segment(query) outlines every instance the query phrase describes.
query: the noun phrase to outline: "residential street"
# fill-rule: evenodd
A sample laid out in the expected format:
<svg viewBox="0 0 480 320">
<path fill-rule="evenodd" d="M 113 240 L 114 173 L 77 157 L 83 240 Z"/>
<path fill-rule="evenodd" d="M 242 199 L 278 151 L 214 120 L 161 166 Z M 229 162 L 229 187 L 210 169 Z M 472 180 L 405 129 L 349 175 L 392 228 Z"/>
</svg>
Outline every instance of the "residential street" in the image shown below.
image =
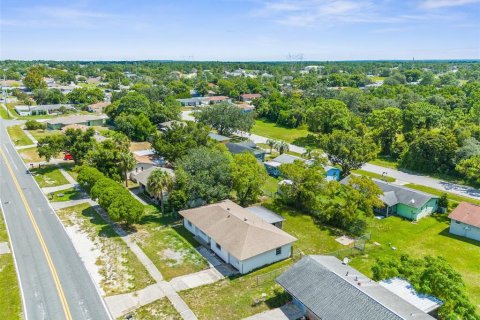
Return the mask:
<svg viewBox="0 0 480 320">
<path fill-rule="evenodd" d="M 386 172 L 388 176 L 404 182 L 417 184 L 453 193 L 463 196 L 472 198 L 476 199 L 480 199 L 480 190 L 467 186 L 455 184 L 450 182 L 444 181 L 430 177 L 416 174 L 412 174 L 393 169 L 383 167 L 366 163 L 362 168 L 363 170 L 379 174 Z"/>
<path fill-rule="evenodd" d="M 102 299 L 59 220 L 52 210 L 42 192 L 38 187 L 33 178 L 27 173 L 23 162 L 16 152 L 8 137 L 5 127 L 6 121 L 0 120 L 0 196 L 6 223 L 9 231 L 19 276 L 23 302 L 24 302 L 24 319 L 110 319 Z"/>
</svg>

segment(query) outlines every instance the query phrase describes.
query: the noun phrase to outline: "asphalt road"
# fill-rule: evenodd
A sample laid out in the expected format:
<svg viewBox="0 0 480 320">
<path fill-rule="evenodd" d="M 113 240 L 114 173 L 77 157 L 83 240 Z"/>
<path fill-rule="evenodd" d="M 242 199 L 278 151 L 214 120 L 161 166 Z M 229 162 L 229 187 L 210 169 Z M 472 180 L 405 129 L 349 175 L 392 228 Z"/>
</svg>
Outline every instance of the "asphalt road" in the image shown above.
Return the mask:
<svg viewBox="0 0 480 320">
<path fill-rule="evenodd" d="M 26 319 L 84 319 L 101 320 L 110 318 L 103 301 L 64 229 L 51 207 L 31 175 L 27 174 L 25 166 L 10 142 L 5 127 L 5 121 L 0 119 L 0 198 L 4 216 L 8 230 L 20 280 L 20 284 L 24 309 L 24 315 Z M 9 288 L 0 288 L 4 290 Z"/>
</svg>

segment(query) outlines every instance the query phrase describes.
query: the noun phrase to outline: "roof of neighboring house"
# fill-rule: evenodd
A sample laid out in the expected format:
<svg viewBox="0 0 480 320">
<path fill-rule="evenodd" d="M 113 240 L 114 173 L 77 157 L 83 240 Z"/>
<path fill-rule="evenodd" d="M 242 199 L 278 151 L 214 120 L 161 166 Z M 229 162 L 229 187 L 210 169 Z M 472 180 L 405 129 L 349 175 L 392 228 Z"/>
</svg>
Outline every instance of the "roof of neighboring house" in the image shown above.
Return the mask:
<svg viewBox="0 0 480 320">
<path fill-rule="evenodd" d="M 79 129 L 85 132 L 86 130 L 87 132 L 88 127 L 84 125 L 78 124 L 70 124 L 65 126 L 60 130 L 64 132 L 69 129 Z"/>
<path fill-rule="evenodd" d="M 271 224 L 284 221 L 285 219 L 281 216 L 270 210 L 262 206 L 253 206 L 245 208 L 250 211 L 267 222 Z"/>
<path fill-rule="evenodd" d="M 218 203 L 187 210 L 183 210 L 178 213 L 188 220 L 232 255 L 239 260 L 245 260 L 263 253 L 291 243 L 297 240 L 296 238 L 269 223 L 248 210 L 240 206 L 229 200 L 226 200 Z"/>
<path fill-rule="evenodd" d="M 295 160 L 299 160 L 303 162 L 307 161 L 306 160 L 302 158 L 284 153 L 271 160 L 272 161 L 277 162 L 281 164 L 294 163 Z"/>
<path fill-rule="evenodd" d="M 110 102 L 96 102 L 98 103 L 90 104 L 89 107 L 90 109 L 95 111 L 96 112 L 102 112 L 104 108 L 105 108 L 111 104 Z"/>
<path fill-rule="evenodd" d="M 173 170 L 168 168 L 160 167 L 153 166 L 138 173 L 134 173 L 132 172 L 131 176 L 133 181 L 134 179 L 137 183 L 142 184 L 146 186 L 147 185 L 149 176 L 156 170 L 159 169 L 171 175 L 171 176 L 175 175 Z"/>
<path fill-rule="evenodd" d="M 306 256 L 277 278 L 276 281 L 288 292 L 295 297 L 307 308 L 323 320 L 348 320 L 352 319 L 361 320 L 379 319 L 386 320 L 392 320 L 435 319 L 429 315 L 359 272 L 355 269 L 343 263 L 335 257 L 331 256 Z"/>
<path fill-rule="evenodd" d="M 105 115 L 74 115 L 72 116 L 55 118 L 47 121 L 48 124 L 62 124 L 66 125 L 71 124 L 82 123 L 95 120 L 106 119 L 109 117 Z"/>
<path fill-rule="evenodd" d="M 206 101 L 219 101 L 231 99 L 227 96 L 211 96 L 209 97 L 204 97 L 203 99 Z"/>
<path fill-rule="evenodd" d="M 255 155 L 260 154 L 264 154 L 265 152 L 264 150 L 255 148 L 256 146 L 253 142 L 249 143 L 250 142 L 241 142 L 235 143 L 231 142 L 233 143 L 227 143 L 226 146 L 229 151 L 233 154 L 239 154 L 245 152 L 251 152 L 255 154 Z M 254 147 L 252 147 L 252 143 Z"/>
<path fill-rule="evenodd" d="M 252 105 L 247 103 L 242 103 L 238 104 L 233 104 L 237 107 L 240 108 L 245 111 L 250 111 L 255 110 L 255 106 Z"/>
<path fill-rule="evenodd" d="M 244 94 L 241 94 L 241 97 L 245 99 L 253 99 L 262 97 L 262 95 L 257 93 L 248 93 Z"/>
<path fill-rule="evenodd" d="M 466 224 L 480 228 L 480 206 L 465 202 L 461 202 L 452 212 L 449 216 L 449 218 L 459 221 Z"/>
<path fill-rule="evenodd" d="M 384 193 L 380 198 L 386 205 L 391 206 L 395 205 L 400 203 L 408 206 L 416 208 L 420 208 L 433 198 L 437 199 L 438 196 L 433 195 L 416 190 L 412 189 L 402 186 L 389 183 L 376 179 L 372 179 L 377 185 Z M 340 182 L 343 184 L 347 184 L 350 177 L 346 177 Z"/>
<path fill-rule="evenodd" d="M 160 127 L 163 128 L 171 129 L 173 126 L 174 125 L 185 125 L 187 124 L 183 121 L 173 120 L 165 122 L 159 124 Z"/>
<path fill-rule="evenodd" d="M 219 142 L 222 142 L 231 140 L 231 138 L 225 136 L 210 132 L 210 133 L 207 135 L 211 138 Z"/>
</svg>

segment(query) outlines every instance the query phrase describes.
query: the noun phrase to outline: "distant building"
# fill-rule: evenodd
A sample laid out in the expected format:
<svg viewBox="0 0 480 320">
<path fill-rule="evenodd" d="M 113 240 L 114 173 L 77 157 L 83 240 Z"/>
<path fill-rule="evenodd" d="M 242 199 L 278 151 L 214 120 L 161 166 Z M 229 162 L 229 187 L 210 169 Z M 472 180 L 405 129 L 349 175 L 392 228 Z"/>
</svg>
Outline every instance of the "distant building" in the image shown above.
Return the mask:
<svg viewBox="0 0 480 320">
<path fill-rule="evenodd" d="M 142 191 L 149 196 L 154 200 L 158 202 L 163 201 L 167 202 L 168 198 L 168 192 L 165 191 L 163 194 L 163 199 L 159 199 L 156 195 L 152 195 L 149 191 L 147 185 L 148 187 L 148 179 L 152 173 L 156 170 L 161 170 L 165 172 L 173 177 L 175 172 L 171 169 L 162 167 L 154 166 L 154 165 L 140 171 L 136 170 L 130 174 L 130 179 L 133 181 L 138 183 Z"/>
<path fill-rule="evenodd" d="M 227 143 L 226 146 L 229 151 L 233 154 L 238 154 L 246 152 L 252 153 L 259 161 L 265 161 L 265 156 L 266 152 L 262 149 L 257 147 L 257 145 L 250 140 L 246 140 L 246 141 L 239 142 L 235 142 Z"/>
<path fill-rule="evenodd" d="M 433 320 L 437 309 L 442 305 L 442 301 L 430 296 L 420 295 L 413 290 L 397 290 L 387 287 L 372 280 L 347 264 L 332 256 L 313 255 L 304 257 L 281 275 L 276 280 L 293 298 L 293 302 L 304 314 L 307 319 L 314 320 L 371 320 L 375 319 L 388 320 Z"/>
<path fill-rule="evenodd" d="M 239 104 L 233 104 L 236 106 L 242 109 L 244 113 L 248 113 L 253 111 L 255 110 L 255 106 L 252 105 L 247 103 L 241 103 Z"/>
<path fill-rule="evenodd" d="M 233 100 L 232 99 L 226 96 L 208 96 L 206 97 L 198 97 L 182 99 L 177 99 L 178 102 L 180 102 L 181 106 L 188 107 L 199 107 L 209 105 L 226 102 L 230 102 Z"/>
<path fill-rule="evenodd" d="M 59 130 L 68 125 L 76 124 L 90 127 L 91 126 L 100 126 L 105 124 L 105 120 L 109 118 L 105 115 L 96 116 L 94 115 L 74 115 L 72 116 L 55 118 L 47 121 L 47 129 L 52 130 Z"/>
<path fill-rule="evenodd" d="M 262 206 L 250 206 L 252 207 L 247 207 L 246 209 L 252 212 L 260 218 L 278 228 L 282 229 L 285 219 L 281 216 L 270 210 Z"/>
<path fill-rule="evenodd" d="M 280 167 L 283 164 L 287 164 L 294 163 L 294 161 L 299 161 L 304 162 L 311 165 L 314 161 L 287 154 L 283 154 L 269 161 L 264 163 L 266 169 L 269 175 L 276 177 L 281 176 L 281 172 Z M 327 181 L 334 180 L 339 180 L 340 178 L 341 170 L 337 168 L 332 166 L 327 165 L 323 167 L 326 173 L 326 177 Z"/>
<path fill-rule="evenodd" d="M 105 112 L 105 108 L 111 104 L 110 102 L 96 102 L 98 103 L 90 104 L 88 107 L 88 111 L 91 112 L 99 113 L 100 114 Z"/>
<path fill-rule="evenodd" d="M 280 229 L 274 226 L 250 211 L 241 207 L 230 200 L 226 200 L 218 203 L 187 210 L 182 210 L 178 213 L 184 218 L 184 227 L 225 262 L 230 264 L 242 274 L 272 263 L 286 259 L 291 256 L 292 245 L 297 239 Z"/>
<path fill-rule="evenodd" d="M 411 220 L 416 221 L 437 211 L 439 197 L 416 190 L 386 182 L 376 179 L 372 179 L 383 192 L 380 198 L 384 204 L 384 207 L 375 210 L 376 213 L 383 215 L 387 217 L 390 215 L 397 215 Z M 347 184 L 350 177 L 347 177 L 340 182 L 343 184 Z"/>
<path fill-rule="evenodd" d="M 461 202 L 452 212 L 449 216 L 451 220 L 450 227 L 450 233 L 453 234 L 475 240 L 480 241 L 480 206 L 465 202 Z"/>
<path fill-rule="evenodd" d="M 240 96 L 240 100 L 244 102 L 250 102 L 255 99 L 261 98 L 262 96 L 261 94 L 255 93 L 248 93 L 246 94 L 241 94 Z"/>
<path fill-rule="evenodd" d="M 45 115 L 56 114 L 63 110 L 76 110 L 74 106 L 70 104 L 52 104 L 50 105 L 40 105 L 32 106 L 22 105 L 18 105 L 14 107 L 15 111 L 21 116 L 40 115 Z"/>
<path fill-rule="evenodd" d="M 220 143 L 229 143 L 227 142 L 231 140 L 231 138 L 225 136 L 210 132 L 208 135 L 210 138 Z"/>
</svg>

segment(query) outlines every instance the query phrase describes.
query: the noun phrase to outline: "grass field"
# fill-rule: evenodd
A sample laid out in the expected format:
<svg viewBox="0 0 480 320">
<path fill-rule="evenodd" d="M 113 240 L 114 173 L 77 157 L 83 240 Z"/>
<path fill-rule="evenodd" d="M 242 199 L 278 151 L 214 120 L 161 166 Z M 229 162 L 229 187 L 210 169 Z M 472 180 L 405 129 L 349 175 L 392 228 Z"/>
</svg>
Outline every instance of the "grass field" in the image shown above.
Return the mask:
<svg viewBox="0 0 480 320">
<path fill-rule="evenodd" d="M 54 192 L 53 195 L 48 195 L 50 201 L 55 202 L 60 202 L 74 200 L 82 199 L 87 197 L 86 194 L 74 188 L 68 188 L 70 189 L 61 190 Z"/>
<path fill-rule="evenodd" d="M 138 290 L 154 283 L 154 281 L 141 263 L 120 237 L 115 232 L 111 226 L 104 221 L 88 203 L 81 204 L 59 210 L 56 212 L 66 227 L 74 226 L 79 230 L 87 235 L 90 240 L 95 244 L 96 248 L 101 251 L 101 255 L 95 263 L 99 266 L 102 279 L 101 286 L 107 296 L 119 294 Z"/>
<path fill-rule="evenodd" d="M 389 182 L 394 182 L 397 180 L 393 178 L 388 176 L 385 177 L 379 174 L 359 169 L 357 170 L 352 170 L 352 173 L 355 173 L 360 175 L 367 176 L 371 178 L 373 178 L 386 181 Z"/>
<path fill-rule="evenodd" d="M 40 168 L 31 169 L 30 171 L 41 188 L 58 186 L 68 184 L 67 180 L 60 171 L 59 168 L 54 165 L 50 165 L 48 166 L 44 166 Z"/>
<path fill-rule="evenodd" d="M 480 205 L 480 200 L 475 199 L 458 195 L 433 188 L 415 184 L 406 184 L 405 186 L 409 188 L 414 189 L 428 193 L 435 195 L 440 196 L 445 193 L 447 193 L 448 197 L 448 199 L 455 202 L 459 202 L 464 201 L 479 205 Z"/>
<path fill-rule="evenodd" d="M 137 231 L 134 235 L 135 240 L 146 254 L 154 263 L 167 280 L 178 276 L 196 272 L 208 268 L 208 262 L 199 254 L 195 248 L 199 246 L 198 242 L 194 239 L 192 234 L 185 229 L 182 225 L 170 226 L 169 224 L 174 221 L 174 218 L 164 217 L 162 218 L 158 210 L 155 206 L 151 205 L 146 207 L 146 215 L 140 224 L 136 225 Z"/>
<path fill-rule="evenodd" d="M 131 314 L 135 320 L 155 320 L 159 319 L 166 320 L 181 320 L 182 318 L 168 299 L 169 298 L 164 297 L 144 306 L 141 307 L 132 312 Z M 118 318 L 118 320 L 123 320 L 126 318 L 123 316 Z"/>
<path fill-rule="evenodd" d="M 0 117 L 4 119 L 9 119 L 9 116 L 6 110 L 1 106 L 0 107 Z"/>
<path fill-rule="evenodd" d="M 371 161 L 369 161 L 369 163 L 380 166 L 393 169 L 398 169 L 399 167 L 399 166 L 398 162 L 388 157 L 380 156 L 376 159 Z"/>
<path fill-rule="evenodd" d="M 279 126 L 274 123 L 267 122 L 259 119 L 257 119 L 254 126 L 251 131 L 252 133 L 269 138 L 278 140 L 282 140 L 290 143 L 294 142 L 298 138 L 306 137 L 309 133 L 309 131 L 305 129 L 293 128 L 286 128 Z"/>
<path fill-rule="evenodd" d="M 30 134 L 36 139 L 39 140 L 47 136 L 56 135 L 61 135 L 61 132 L 57 130 L 51 130 L 53 131 L 48 130 L 44 130 L 38 129 L 40 130 L 29 130 Z"/>
<path fill-rule="evenodd" d="M 33 143 L 29 137 L 25 134 L 21 127 L 22 126 L 16 125 L 18 126 L 11 126 L 7 127 L 8 134 L 9 134 L 12 141 L 16 146 L 21 146 L 32 145 Z"/>
<path fill-rule="evenodd" d="M 45 161 L 45 159 L 39 156 L 37 152 L 37 148 L 35 147 L 31 147 L 33 148 L 21 149 L 23 150 L 18 150 L 18 152 L 22 158 L 25 163 L 36 162 L 40 162 Z"/>
<path fill-rule="evenodd" d="M 0 259 L 0 319 L 11 320 L 17 320 L 22 319 L 22 312 L 21 301 L 15 268 L 12 254 L 1 254 Z M 0 211 L 0 242 L 9 242 L 8 236 L 3 219 L 2 213 Z"/>
<path fill-rule="evenodd" d="M 366 255 L 355 257 L 351 263 L 353 267 L 370 276 L 372 275 L 371 268 L 376 258 L 401 255 L 406 253 L 418 258 L 427 255 L 442 256 L 451 264 L 453 268 L 461 274 L 467 287 L 467 292 L 470 298 L 480 311 L 480 271 L 479 267 L 480 257 L 480 242 L 475 241 L 449 234 L 449 222 L 445 214 L 441 216 L 428 217 L 414 223 L 393 216 L 382 220 L 369 219 L 369 228 L 371 232 L 372 242 L 379 242 L 379 246 L 370 244 Z M 394 246 L 397 250 L 392 250 L 390 246 Z"/>
</svg>

